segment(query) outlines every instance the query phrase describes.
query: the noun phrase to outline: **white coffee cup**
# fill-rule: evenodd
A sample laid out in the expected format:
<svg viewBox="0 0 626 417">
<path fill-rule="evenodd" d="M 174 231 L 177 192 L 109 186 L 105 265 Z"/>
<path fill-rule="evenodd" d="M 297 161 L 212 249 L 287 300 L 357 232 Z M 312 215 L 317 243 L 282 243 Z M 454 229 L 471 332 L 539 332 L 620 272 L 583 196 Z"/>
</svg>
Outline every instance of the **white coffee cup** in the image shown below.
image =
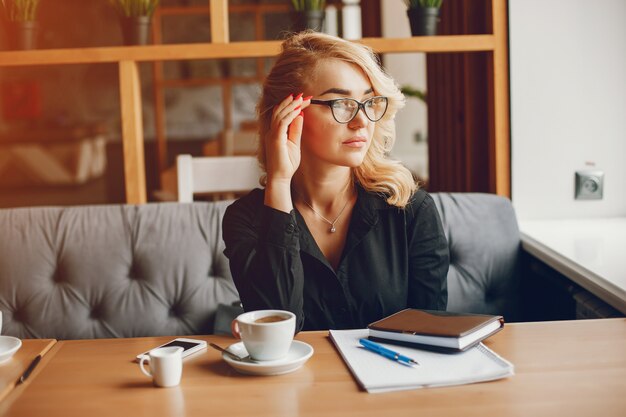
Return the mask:
<svg viewBox="0 0 626 417">
<path fill-rule="evenodd" d="M 153 382 L 156 386 L 165 387 L 171 387 L 179 385 L 182 374 L 182 356 L 183 348 L 179 346 L 173 346 L 154 349 L 148 353 L 148 357 L 143 356 L 139 364 L 141 370 L 145 375 L 153 378 Z M 149 359 L 150 372 L 144 368 L 144 362 Z"/>
<path fill-rule="evenodd" d="M 295 332 L 296 316 L 292 312 L 281 310 L 258 310 L 240 314 L 232 323 L 232 331 L 234 336 L 241 338 L 247 351 L 253 360 L 262 361 L 277 360 L 286 357 L 290 348 Z"/>
</svg>

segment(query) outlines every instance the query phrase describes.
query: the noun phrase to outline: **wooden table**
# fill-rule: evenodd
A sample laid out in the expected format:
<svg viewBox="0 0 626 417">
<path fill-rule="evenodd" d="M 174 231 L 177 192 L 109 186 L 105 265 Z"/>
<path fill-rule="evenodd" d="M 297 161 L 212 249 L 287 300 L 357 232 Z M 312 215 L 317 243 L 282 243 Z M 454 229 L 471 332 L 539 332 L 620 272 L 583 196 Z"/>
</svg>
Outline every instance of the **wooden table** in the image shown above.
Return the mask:
<svg viewBox="0 0 626 417">
<path fill-rule="evenodd" d="M 49 351 L 56 342 L 54 339 L 23 339 L 21 347 L 10 360 L 0 365 L 0 402 L 16 388 L 16 382 L 38 354 L 43 356 Z M 24 385 L 29 383 L 34 377 L 37 367 L 34 371 Z"/>
<path fill-rule="evenodd" d="M 498 381 L 454 387 L 426 389 L 382 394 L 369 394 L 360 390 L 327 336 L 327 332 L 307 332 L 299 334 L 297 338 L 314 346 L 315 354 L 303 368 L 291 374 L 272 377 L 255 377 L 239 375 L 220 359 L 220 353 L 211 349 L 185 362 L 181 387 L 156 389 L 131 360 L 137 354 L 170 338 L 113 339 L 60 342 L 45 358 L 41 371 L 21 395 L 12 395 L 1 405 L 5 416 L 109 416 L 113 415 L 170 416 L 365 416 L 519 416 L 626 416 L 626 319 L 507 324 L 504 330 L 486 341 L 488 346 L 516 365 L 516 376 Z M 201 337 L 227 347 L 234 339 L 218 336 Z"/>
</svg>

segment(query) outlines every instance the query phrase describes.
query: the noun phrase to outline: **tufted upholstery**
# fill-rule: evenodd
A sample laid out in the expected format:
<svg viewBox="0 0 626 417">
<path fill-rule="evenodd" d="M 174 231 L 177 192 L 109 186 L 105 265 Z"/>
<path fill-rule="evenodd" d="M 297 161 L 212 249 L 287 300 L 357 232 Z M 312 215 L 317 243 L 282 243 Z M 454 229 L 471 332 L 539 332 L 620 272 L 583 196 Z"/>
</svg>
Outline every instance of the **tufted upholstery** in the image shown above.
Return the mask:
<svg viewBox="0 0 626 417">
<path fill-rule="evenodd" d="M 3 333 L 23 338 L 47 338 L 70 339 L 159 335 L 211 334 L 217 303 L 230 304 L 238 298 L 223 251 L 224 245 L 221 236 L 221 219 L 228 202 L 214 203 L 129 205 L 10 209 L 0 210 L 0 309 L 4 314 Z"/>
<path fill-rule="evenodd" d="M 519 278 L 521 248 L 518 225 L 513 207 L 508 199 L 490 194 L 466 193 L 441 193 L 432 195 L 439 211 L 449 245 L 450 255 L 450 268 L 448 274 L 448 311 L 494 314 L 502 314 L 506 321 L 519 321 Z"/>
<path fill-rule="evenodd" d="M 167 203 L 133 206 L 129 205 L 10 209 L 0 210 L 0 308 L 4 315 L 3 333 L 23 338 L 46 338 L 68 339 L 203 334 L 214 332 L 215 311 L 221 311 L 216 327 L 228 330 L 231 317 L 240 311 L 230 305 L 238 298 L 223 251 L 224 246 L 221 236 L 221 219 L 229 202 L 183 204 Z M 509 200 L 491 194 L 433 194 L 450 244 L 451 264 L 448 275 L 449 311 L 503 314 L 508 322 L 516 319 L 517 311 L 518 262 L 520 247 L 519 233 L 513 209 Z"/>
</svg>

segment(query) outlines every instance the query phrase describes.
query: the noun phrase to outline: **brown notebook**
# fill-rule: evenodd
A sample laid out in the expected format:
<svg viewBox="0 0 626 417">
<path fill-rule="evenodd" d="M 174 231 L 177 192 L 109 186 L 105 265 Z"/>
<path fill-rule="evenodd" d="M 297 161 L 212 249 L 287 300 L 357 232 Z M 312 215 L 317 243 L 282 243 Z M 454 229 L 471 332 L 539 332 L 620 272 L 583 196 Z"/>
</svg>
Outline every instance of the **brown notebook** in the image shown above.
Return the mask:
<svg viewBox="0 0 626 417">
<path fill-rule="evenodd" d="M 368 325 L 370 339 L 384 342 L 395 343 L 433 350 L 448 352 L 464 351 L 497 332 L 503 328 L 504 323 L 503 316 L 457 313 L 438 311 L 411 309 L 406 309 Z"/>
</svg>

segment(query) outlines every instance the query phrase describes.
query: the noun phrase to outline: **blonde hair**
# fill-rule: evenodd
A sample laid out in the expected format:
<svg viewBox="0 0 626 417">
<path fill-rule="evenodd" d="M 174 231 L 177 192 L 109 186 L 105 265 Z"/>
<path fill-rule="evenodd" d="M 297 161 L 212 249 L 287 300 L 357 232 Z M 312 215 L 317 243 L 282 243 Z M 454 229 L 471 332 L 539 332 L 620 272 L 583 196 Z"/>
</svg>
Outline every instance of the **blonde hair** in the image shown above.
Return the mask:
<svg viewBox="0 0 626 417">
<path fill-rule="evenodd" d="M 264 83 L 261 98 L 257 107 L 259 122 L 259 147 L 257 155 L 261 167 L 265 170 L 266 160 L 264 138 L 270 129 L 273 108 L 291 93 L 304 90 L 304 86 L 319 62 L 324 59 L 337 59 L 356 65 L 363 70 L 369 79 L 376 94 L 388 97 L 388 108 L 384 117 L 375 124 L 372 143 L 361 165 L 353 169 L 353 177 L 366 191 L 383 194 L 388 204 L 401 208 L 405 207 L 418 186 L 411 173 L 400 162 L 389 159 L 388 155 L 395 141 L 395 127 L 394 118 L 397 111 L 404 106 L 405 99 L 393 79 L 383 71 L 376 56 L 369 47 L 317 32 L 306 31 L 292 35 L 282 43 L 282 50 Z M 265 176 L 261 181 L 264 186 L 266 182 Z"/>
</svg>

